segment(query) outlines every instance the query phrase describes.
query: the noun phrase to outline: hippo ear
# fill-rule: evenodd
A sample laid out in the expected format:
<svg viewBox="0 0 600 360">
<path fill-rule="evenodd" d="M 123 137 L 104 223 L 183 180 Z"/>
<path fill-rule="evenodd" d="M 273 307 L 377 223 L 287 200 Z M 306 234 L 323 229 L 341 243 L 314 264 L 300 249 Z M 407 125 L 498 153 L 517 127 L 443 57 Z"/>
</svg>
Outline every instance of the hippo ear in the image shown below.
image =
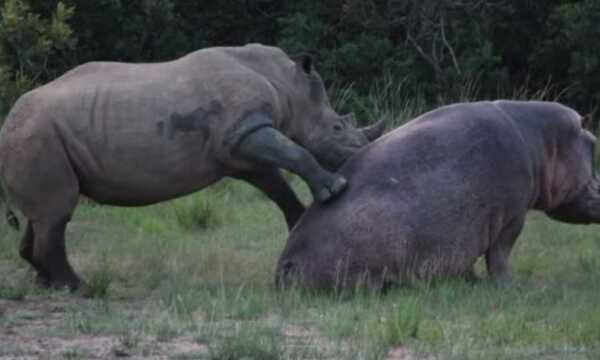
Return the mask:
<svg viewBox="0 0 600 360">
<path fill-rule="evenodd" d="M 309 54 L 298 54 L 300 55 L 293 56 L 292 59 L 296 64 L 298 68 L 302 69 L 303 73 L 309 74 L 312 72 L 313 64 L 313 60 L 311 55 Z"/>
<path fill-rule="evenodd" d="M 594 125 L 593 122 L 592 113 L 589 113 L 581 118 L 581 124 L 582 128 L 589 131 L 593 133 L 593 129 Z"/>
</svg>

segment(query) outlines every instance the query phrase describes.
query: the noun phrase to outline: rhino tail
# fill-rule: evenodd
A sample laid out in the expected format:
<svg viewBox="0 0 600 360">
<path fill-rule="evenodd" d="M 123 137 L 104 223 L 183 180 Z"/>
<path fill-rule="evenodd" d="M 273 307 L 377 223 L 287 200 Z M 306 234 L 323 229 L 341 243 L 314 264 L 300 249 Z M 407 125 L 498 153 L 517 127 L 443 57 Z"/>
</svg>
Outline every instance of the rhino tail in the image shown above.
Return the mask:
<svg viewBox="0 0 600 360">
<path fill-rule="evenodd" d="M 20 231 L 20 224 L 19 220 L 13 211 L 9 209 L 7 209 L 6 212 L 6 220 L 9 225 L 14 229 L 18 231 L 19 229 Z"/>
<path fill-rule="evenodd" d="M 18 218 L 15 213 L 11 208 L 8 194 L 5 187 L 4 183 L 0 177 L 0 202 L 4 202 L 5 208 L 5 216 L 7 224 L 17 231 L 20 230 L 20 223 Z"/>
</svg>

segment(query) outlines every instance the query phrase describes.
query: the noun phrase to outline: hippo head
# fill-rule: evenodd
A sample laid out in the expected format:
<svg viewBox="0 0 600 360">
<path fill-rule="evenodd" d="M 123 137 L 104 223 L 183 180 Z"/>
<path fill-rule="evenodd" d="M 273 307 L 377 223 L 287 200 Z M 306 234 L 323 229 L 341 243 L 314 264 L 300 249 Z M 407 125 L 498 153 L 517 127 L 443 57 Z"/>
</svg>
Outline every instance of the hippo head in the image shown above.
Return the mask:
<svg viewBox="0 0 600 360">
<path fill-rule="evenodd" d="M 325 290 L 357 289 L 363 287 L 374 289 L 381 289 L 386 282 L 385 271 L 381 274 L 374 274 L 367 270 L 367 266 L 357 249 L 351 241 L 344 240 L 340 235 L 334 233 L 343 231 L 336 227 L 330 231 L 323 231 L 327 225 L 326 221 L 331 219 L 330 213 L 323 213 L 311 207 L 310 220 L 301 219 L 298 226 L 294 227 L 284 250 L 279 259 L 275 274 L 275 286 L 281 290 L 289 288 L 307 288 Z"/>
<path fill-rule="evenodd" d="M 563 222 L 586 224 L 593 223 L 600 223 L 600 178 L 594 167 L 596 137 L 582 127 L 568 147 L 558 152 L 555 158 L 556 163 L 552 172 L 553 177 L 557 181 L 552 187 L 552 196 L 558 200 L 546 212 L 550 217 Z"/>
<path fill-rule="evenodd" d="M 367 280 L 366 274 L 361 270 L 361 266 L 348 266 L 353 254 L 358 254 L 362 249 L 354 248 L 353 241 L 347 241 L 358 234 L 347 224 L 358 219 L 351 217 L 355 211 L 355 207 L 346 198 L 324 206 L 314 203 L 304 214 L 290 234 L 278 262 L 275 274 L 275 284 L 278 289 L 284 289 L 292 287 L 328 290 L 350 288 L 359 283 Z M 350 162 L 354 161 L 355 157 L 344 165 L 343 172 Z"/>
<path fill-rule="evenodd" d="M 332 108 L 321 77 L 313 68 L 311 56 L 301 56 L 295 60 L 295 68 L 293 77 L 294 95 L 289 105 L 292 120 L 288 125 L 291 138 L 311 152 L 322 166 L 332 171 L 337 170 L 344 162 L 348 158 L 371 141 L 379 137 L 384 131 L 385 123 L 381 120 L 370 126 L 362 128 L 355 128 L 356 122 L 352 114 L 340 115 Z"/>
<path fill-rule="evenodd" d="M 300 234 L 297 230 L 295 235 L 292 233 L 288 241 L 285 249 L 279 259 L 275 274 L 275 286 L 281 290 L 296 287 L 300 288 L 329 289 L 329 285 L 335 283 L 335 274 L 330 274 L 330 270 L 336 266 L 324 260 L 335 258 L 329 254 L 322 254 L 317 251 L 322 248 L 318 243 L 318 240 L 324 240 L 320 236 L 312 237 L 302 229 Z"/>
</svg>

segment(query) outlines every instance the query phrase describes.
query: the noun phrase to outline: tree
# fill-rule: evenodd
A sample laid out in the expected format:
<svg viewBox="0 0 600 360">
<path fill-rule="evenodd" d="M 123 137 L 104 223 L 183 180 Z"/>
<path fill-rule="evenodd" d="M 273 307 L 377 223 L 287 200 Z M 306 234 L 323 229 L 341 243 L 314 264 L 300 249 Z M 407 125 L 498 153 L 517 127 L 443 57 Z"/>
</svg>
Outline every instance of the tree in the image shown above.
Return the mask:
<svg viewBox="0 0 600 360">
<path fill-rule="evenodd" d="M 593 0 L 585 0 L 556 6 L 550 19 L 558 35 L 545 44 L 551 47 L 550 51 L 555 54 L 560 52 L 562 57 L 566 59 L 563 64 L 566 71 L 564 78 L 559 78 L 563 86 L 570 88 L 570 102 L 586 111 L 594 111 L 600 104 L 600 50 L 596 44 L 600 36 L 600 2 Z M 537 60 L 552 61 L 552 58 L 540 59 L 538 56 Z"/>
<path fill-rule="evenodd" d="M 39 14 L 33 13 L 28 3 L 23 0 L 6 0 L 0 11 L 0 114 L 4 115 L 20 95 L 37 85 L 54 78 L 60 70 L 58 65 L 64 60 L 70 50 L 74 48 L 76 41 L 71 28 L 67 23 L 74 13 L 74 9 L 59 2 L 49 19 L 42 19 Z"/>
</svg>

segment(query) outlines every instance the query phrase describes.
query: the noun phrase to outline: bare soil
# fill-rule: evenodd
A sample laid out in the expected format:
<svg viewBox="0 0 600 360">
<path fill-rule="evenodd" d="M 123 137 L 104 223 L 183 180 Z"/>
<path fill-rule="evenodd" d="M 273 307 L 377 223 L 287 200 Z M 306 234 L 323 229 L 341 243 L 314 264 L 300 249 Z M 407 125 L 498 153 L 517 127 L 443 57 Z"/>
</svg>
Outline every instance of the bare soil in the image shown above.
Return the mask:
<svg viewBox="0 0 600 360">
<path fill-rule="evenodd" d="M 139 359 L 196 358 L 207 351 L 207 345 L 199 343 L 189 336 L 175 337 L 166 342 L 161 342 L 149 337 L 141 337 L 134 349 L 127 349 L 122 336 L 114 335 L 69 335 L 60 330 L 64 325 L 69 307 L 82 305 L 81 302 L 86 300 L 73 297 L 68 297 L 57 299 L 50 299 L 46 296 L 32 296 L 19 301 L 5 300 L 0 300 L 0 314 L 5 320 L 0 328 L 0 359 L 4 360 L 13 359 L 55 359 L 59 358 L 80 359 L 116 359 L 120 358 Z"/>
<path fill-rule="evenodd" d="M 29 295 L 21 300 L 12 300 L 0 299 L 0 360 L 53 359 L 199 359 L 208 357 L 208 345 L 191 336 L 176 336 L 164 341 L 151 336 L 143 335 L 136 339 L 136 344 L 132 346 L 122 335 L 97 335 L 75 334 L 71 331 L 63 331 L 71 308 L 85 309 L 90 300 L 66 294 L 57 295 Z M 327 347 L 327 339 L 313 329 L 292 325 L 284 327 L 283 334 L 286 340 L 286 346 L 301 346 L 311 344 L 318 347 Z M 414 358 L 406 347 L 397 347 L 390 350 L 388 360 L 410 360 Z M 140 305 L 133 302 L 124 302 L 118 305 L 134 311 Z"/>
</svg>

